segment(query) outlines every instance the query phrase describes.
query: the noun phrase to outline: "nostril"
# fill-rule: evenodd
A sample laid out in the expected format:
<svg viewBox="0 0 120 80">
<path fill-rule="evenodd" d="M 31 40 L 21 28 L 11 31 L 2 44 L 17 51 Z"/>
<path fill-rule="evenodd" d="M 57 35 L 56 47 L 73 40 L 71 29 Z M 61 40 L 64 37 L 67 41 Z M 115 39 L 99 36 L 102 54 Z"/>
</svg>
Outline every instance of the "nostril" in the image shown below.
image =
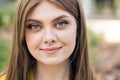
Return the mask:
<svg viewBox="0 0 120 80">
<path fill-rule="evenodd" d="M 51 40 L 49 41 L 45 41 L 45 43 L 55 43 L 55 40 Z"/>
<path fill-rule="evenodd" d="M 44 42 L 47 43 L 47 41 Z"/>
<path fill-rule="evenodd" d="M 56 41 L 53 40 L 50 42 L 54 43 Z"/>
</svg>

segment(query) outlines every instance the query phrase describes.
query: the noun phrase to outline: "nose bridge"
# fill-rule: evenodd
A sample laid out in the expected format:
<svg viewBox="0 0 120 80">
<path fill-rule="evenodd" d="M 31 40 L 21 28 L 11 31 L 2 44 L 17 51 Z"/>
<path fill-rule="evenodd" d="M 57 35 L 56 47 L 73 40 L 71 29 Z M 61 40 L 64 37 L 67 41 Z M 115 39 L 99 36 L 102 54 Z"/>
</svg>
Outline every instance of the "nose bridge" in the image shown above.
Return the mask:
<svg viewBox="0 0 120 80">
<path fill-rule="evenodd" d="M 56 37 L 54 31 L 51 27 L 46 27 L 45 32 L 44 39 L 45 43 L 54 42 L 56 41 Z"/>
<path fill-rule="evenodd" d="M 53 32 L 52 28 L 48 27 L 47 29 L 46 27 L 45 33 L 45 37 L 48 37 L 49 38 L 54 36 L 54 32 Z"/>
</svg>

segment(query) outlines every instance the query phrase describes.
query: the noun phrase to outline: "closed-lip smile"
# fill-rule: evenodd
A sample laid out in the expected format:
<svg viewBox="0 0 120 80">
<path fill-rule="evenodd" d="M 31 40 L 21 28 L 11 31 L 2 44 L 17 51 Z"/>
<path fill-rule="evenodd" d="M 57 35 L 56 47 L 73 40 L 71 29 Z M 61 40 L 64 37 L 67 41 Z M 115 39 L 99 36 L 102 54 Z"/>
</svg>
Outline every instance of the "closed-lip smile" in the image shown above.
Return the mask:
<svg viewBox="0 0 120 80">
<path fill-rule="evenodd" d="M 53 47 L 49 48 L 45 48 L 39 49 L 46 53 L 52 53 L 50 54 L 55 53 L 58 51 L 58 50 L 62 48 L 63 47 Z"/>
</svg>

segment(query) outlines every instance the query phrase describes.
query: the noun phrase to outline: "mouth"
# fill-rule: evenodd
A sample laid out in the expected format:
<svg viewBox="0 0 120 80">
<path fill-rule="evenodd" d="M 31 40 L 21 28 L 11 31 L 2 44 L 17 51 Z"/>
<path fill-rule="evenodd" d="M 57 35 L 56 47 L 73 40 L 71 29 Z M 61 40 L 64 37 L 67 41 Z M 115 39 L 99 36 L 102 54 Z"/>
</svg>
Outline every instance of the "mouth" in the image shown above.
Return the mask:
<svg viewBox="0 0 120 80">
<path fill-rule="evenodd" d="M 41 50 L 45 53 L 50 54 L 56 53 L 63 47 L 54 47 L 50 48 L 44 48 L 39 50 Z"/>
</svg>

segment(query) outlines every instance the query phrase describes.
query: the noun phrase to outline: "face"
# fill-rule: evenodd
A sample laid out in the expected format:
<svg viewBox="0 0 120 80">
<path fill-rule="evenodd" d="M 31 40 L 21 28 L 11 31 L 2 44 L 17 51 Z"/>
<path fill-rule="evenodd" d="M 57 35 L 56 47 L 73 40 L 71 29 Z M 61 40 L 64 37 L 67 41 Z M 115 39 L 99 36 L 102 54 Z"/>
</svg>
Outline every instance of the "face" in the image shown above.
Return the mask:
<svg viewBox="0 0 120 80">
<path fill-rule="evenodd" d="M 70 61 L 69 60 L 70 55 L 72 54 L 75 47 L 76 40 L 76 36 L 77 26 L 75 20 L 75 19 L 71 14 L 55 5 L 52 3 L 45 1 L 44 1 L 38 5 L 34 8 L 27 18 L 25 29 L 25 37 L 27 45 L 28 48 L 31 54 L 37 61 L 37 63 L 43 63 L 41 64 L 51 65 L 60 64 L 66 62 Z"/>
</svg>

